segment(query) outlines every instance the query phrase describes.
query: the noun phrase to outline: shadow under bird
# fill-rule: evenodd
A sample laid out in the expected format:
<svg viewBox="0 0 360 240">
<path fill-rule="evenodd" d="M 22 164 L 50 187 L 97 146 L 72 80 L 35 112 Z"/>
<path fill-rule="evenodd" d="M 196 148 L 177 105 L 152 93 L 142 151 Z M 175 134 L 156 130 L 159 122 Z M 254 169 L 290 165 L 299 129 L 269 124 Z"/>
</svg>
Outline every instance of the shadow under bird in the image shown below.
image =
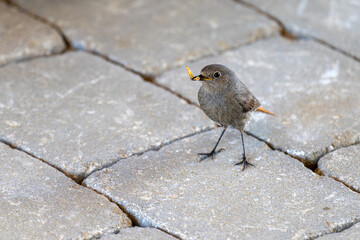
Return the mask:
<svg viewBox="0 0 360 240">
<path fill-rule="evenodd" d="M 202 156 L 199 161 L 201 161 L 210 157 L 213 159 L 215 155 L 225 149 L 216 150 L 218 145 L 228 126 L 234 127 L 240 131 L 243 149 L 242 160 L 234 165 L 243 165 L 242 171 L 247 166 L 245 165 L 255 166 L 248 162 L 246 158 L 244 140 L 243 135 L 245 127 L 250 120 L 253 112 L 258 111 L 275 116 L 275 114 L 261 107 L 260 108 L 260 103 L 256 98 L 238 78 L 234 72 L 224 65 L 216 64 L 212 64 L 204 67 L 199 75 L 195 77 L 187 66 L 187 70 L 191 80 L 198 81 L 202 81 L 202 85 L 198 93 L 198 98 L 201 108 L 208 117 L 220 125 L 224 128 L 217 142 L 211 152 L 207 153 L 197 153 Z"/>
</svg>

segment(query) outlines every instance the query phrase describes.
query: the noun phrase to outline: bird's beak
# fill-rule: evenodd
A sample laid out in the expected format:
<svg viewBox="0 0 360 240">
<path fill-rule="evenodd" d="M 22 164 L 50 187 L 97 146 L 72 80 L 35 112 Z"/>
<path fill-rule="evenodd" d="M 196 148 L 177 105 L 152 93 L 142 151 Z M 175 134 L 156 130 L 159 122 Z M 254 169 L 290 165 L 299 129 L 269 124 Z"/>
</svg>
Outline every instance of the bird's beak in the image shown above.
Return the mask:
<svg viewBox="0 0 360 240">
<path fill-rule="evenodd" d="M 190 67 L 186 67 L 188 73 L 191 80 L 195 81 L 199 81 L 212 80 L 211 78 L 204 77 L 204 76 L 200 74 L 201 75 L 195 76 L 193 75 L 189 68 Z"/>
<path fill-rule="evenodd" d="M 209 78 L 208 78 L 200 74 L 201 75 L 196 76 L 191 79 L 194 81 L 209 81 L 213 79 Z"/>
</svg>

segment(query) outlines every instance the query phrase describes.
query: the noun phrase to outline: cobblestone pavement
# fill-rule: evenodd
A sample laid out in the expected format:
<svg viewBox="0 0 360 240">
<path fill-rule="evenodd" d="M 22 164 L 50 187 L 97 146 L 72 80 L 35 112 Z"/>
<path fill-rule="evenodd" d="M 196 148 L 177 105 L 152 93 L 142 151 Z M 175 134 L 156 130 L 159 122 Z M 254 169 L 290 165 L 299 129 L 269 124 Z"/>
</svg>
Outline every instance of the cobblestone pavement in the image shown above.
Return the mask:
<svg viewBox="0 0 360 240">
<path fill-rule="evenodd" d="M 48 0 L 0 0 L 0 239 L 360 239 L 360 34 L 360 0 L 304 1 L 256 0 L 251 1 L 231 0 L 168 1 L 152 0 L 78 0 L 72 1 Z M 248 158 L 256 167 L 249 167 L 243 172 L 236 164 L 242 153 L 239 131 L 228 129 L 219 147 L 226 148 L 212 160 L 199 161 L 196 153 L 210 151 L 221 131 L 198 107 L 197 94 L 200 84 L 189 80 L 185 66 L 189 66 L 196 75 L 203 66 L 212 63 L 221 63 L 230 67 L 259 99 L 264 107 L 276 113 L 278 118 L 255 112 L 245 136 Z"/>
</svg>

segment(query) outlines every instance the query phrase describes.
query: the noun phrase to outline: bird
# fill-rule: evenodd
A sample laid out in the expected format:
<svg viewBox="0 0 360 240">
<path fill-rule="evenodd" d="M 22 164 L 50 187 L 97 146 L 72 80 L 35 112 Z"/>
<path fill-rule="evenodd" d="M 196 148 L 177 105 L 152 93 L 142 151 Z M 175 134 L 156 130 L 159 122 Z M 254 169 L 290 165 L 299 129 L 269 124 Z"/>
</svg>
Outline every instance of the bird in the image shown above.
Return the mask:
<svg viewBox="0 0 360 240">
<path fill-rule="evenodd" d="M 254 111 L 259 111 L 271 115 L 276 116 L 275 114 L 261 107 L 259 101 L 249 90 L 244 83 L 240 81 L 236 74 L 232 70 L 225 66 L 220 64 L 211 64 L 202 68 L 200 74 L 196 76 L 192 74 L 189 67 L 186 68 L 191 80 L 196 81 L 202 81 L 202 85 L 198 92 L 198 98 L 200 107 L 209 118 L 224 128 L 219 138 L 211 152 L 207 153 L 197 153 L 201 156 L 200 162 L 210 157 L 213 159 L 216 154 L 224 150 L 225 149 L 216 150 L 217 147 L 226 130 L 229 126 L 239 130 L 241 134 L 242 147 L 243 149 L 242 160 L 234 165 L 243 165 L 242 170 L 243 172 L 247 165 L 255 167 L 254 165 L 247 161 L 243 134 L 246 126 L 249 122 Z"/>
</svg>

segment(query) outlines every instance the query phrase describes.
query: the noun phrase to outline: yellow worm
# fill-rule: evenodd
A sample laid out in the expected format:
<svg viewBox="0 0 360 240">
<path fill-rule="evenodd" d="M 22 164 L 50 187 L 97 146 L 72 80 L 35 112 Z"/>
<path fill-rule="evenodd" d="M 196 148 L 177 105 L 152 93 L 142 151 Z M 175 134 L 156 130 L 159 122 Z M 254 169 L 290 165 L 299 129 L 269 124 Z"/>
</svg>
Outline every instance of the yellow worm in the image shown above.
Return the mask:
<svg viewBox="0 0 360 240">
<path fill-rule="evenodd" d="M 191 71 L 189 67 L 187 66 L 186 68 L 189 76 L 192 80 L 194 77 L 194 76 Z"/>
</svg>

